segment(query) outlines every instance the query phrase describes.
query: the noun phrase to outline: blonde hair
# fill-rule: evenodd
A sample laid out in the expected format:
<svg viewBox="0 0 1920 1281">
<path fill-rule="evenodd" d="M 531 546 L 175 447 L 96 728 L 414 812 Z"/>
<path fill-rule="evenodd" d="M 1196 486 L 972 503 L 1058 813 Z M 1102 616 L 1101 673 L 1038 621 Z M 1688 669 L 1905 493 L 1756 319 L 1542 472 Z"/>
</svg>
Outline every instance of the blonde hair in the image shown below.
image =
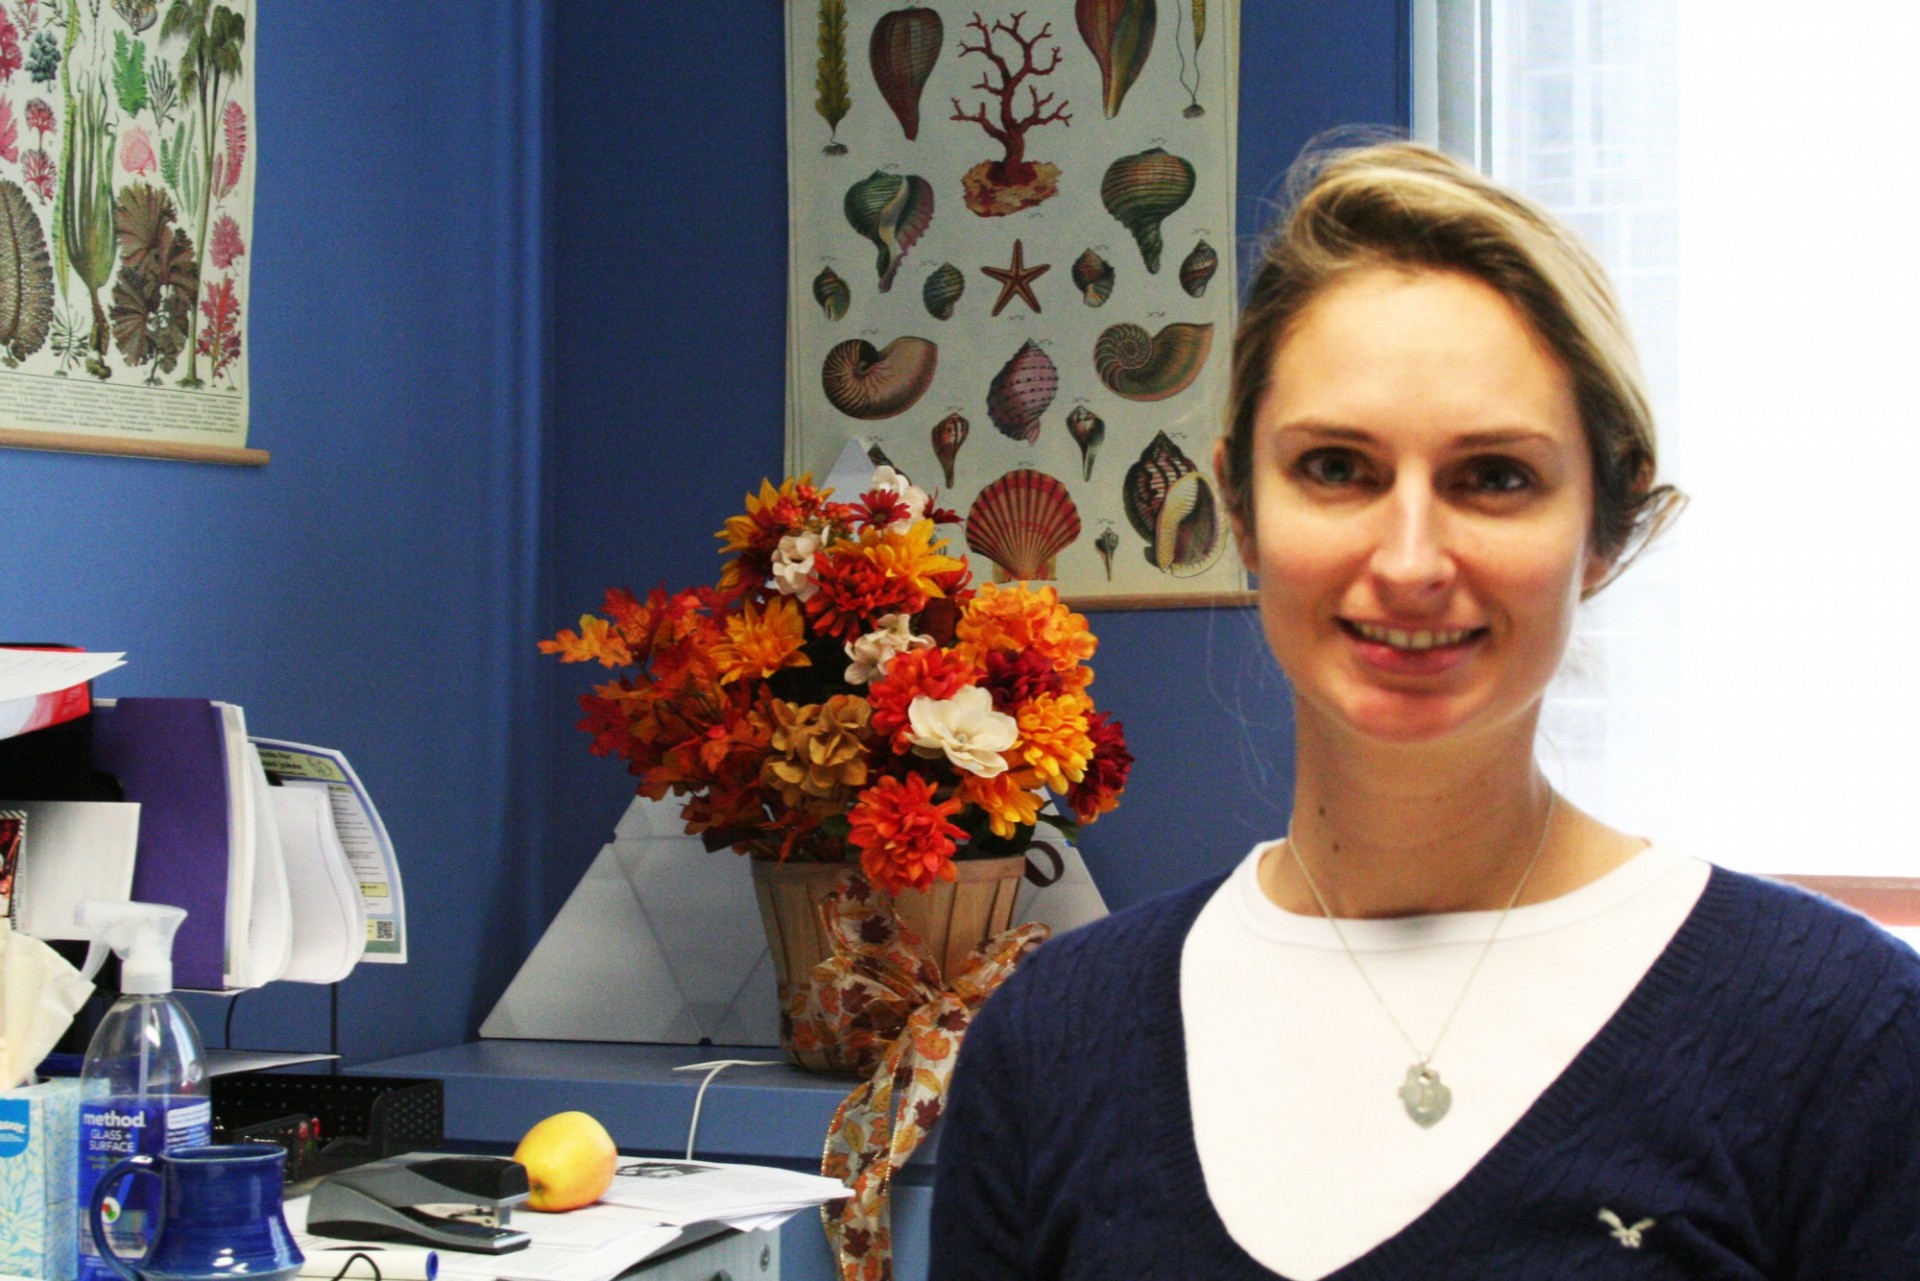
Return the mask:
<svg viewBox="0 0 1920 1281">
<path fill-rule="evenodd" d="M 1671 485 L 1658 484 L 1655 422 L 1628 326 L 1601 268 L 1573 234 L 1544 210 L 1430 147 L 1398 141 L 1335 149 L 1309 148 L 1290 174 L 1290 210 L 1274 228 L 1248 286 L 1235 339 L 1223 482 L 1228 506 L 1243 529 L 1252 532 L 1250 480 L 1253 422 L 1266 393 L 1276 351 L 1308 305 L 1359 270 L 1383 267 L 1459 272 L 1485 283 L 1508 300 L 1559 359 L 1570 378 L 1593 464 L 1594 508 L 1589 547 L 1612 566 L 1595 591 L 1613 578 L 1684 505 L 1684 496 Z"/>
</svg>

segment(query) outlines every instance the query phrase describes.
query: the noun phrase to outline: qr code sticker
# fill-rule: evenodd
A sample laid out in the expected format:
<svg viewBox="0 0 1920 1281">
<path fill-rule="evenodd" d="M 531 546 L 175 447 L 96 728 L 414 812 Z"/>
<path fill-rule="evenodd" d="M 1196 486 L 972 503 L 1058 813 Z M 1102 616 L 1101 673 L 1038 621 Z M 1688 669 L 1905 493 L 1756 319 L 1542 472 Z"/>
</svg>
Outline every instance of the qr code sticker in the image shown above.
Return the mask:
<svg viewBox="0 0 1920 1281">
<path fill-rule="evenodd" d="M 390 920 L 370 920 L 368 923 L 369 941 L 378 942 L 386 942 L 393 941 L 396 937 L 395 921 Z"/>
</svg>

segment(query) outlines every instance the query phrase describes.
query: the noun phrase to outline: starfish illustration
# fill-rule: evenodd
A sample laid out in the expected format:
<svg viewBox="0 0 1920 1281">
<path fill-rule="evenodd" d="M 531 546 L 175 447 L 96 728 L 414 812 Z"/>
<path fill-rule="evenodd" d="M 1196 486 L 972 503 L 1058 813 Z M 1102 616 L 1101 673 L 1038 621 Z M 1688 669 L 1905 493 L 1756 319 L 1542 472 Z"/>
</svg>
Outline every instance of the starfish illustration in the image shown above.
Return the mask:
<svg viewBox="0 0 1920 1281">
<path fill-rule="evenodd" d="M 1043 311 L 1032 289 L 1032 282 L 1050 270 L 1050 263 L 1029 267 L 1025 266 L 1023 243 L 1016 239 L 1010 264 L 1007 268 L 983 267 L 982 272 L 1001 284 L 1001 291 L 991 311 L 991 316 L 997 316 L 1014 297 L 1020 297 L 1034 313 Z"/>
</svg>

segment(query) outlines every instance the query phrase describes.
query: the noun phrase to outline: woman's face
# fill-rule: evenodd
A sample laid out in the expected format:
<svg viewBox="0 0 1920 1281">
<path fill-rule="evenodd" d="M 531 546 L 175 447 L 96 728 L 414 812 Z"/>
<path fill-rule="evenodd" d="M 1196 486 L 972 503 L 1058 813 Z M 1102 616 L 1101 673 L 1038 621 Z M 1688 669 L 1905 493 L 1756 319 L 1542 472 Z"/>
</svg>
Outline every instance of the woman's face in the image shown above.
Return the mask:
<svg viewBox="0 0 1920 1281">
<path fill-rule="evenodd" d="M 1588 550 L 1593 498 L 1591 465 L 1568 375 L 1515 309 L 1491 287 L 1456 272 L 1364 270 L 1309 305 L 1276 352 L 1267 397 L 1254 420 L 1251 483 L 1252 531 L 1241 531 L 1242 554 L 1256 573 L 1265 633 L 1296 691 L 1301 715 L 1378 742 L 1423 743 L 1531 726 L 1542 694 L 1564 651 L 1577 601 L 1607 568 Z"/>
</svg>

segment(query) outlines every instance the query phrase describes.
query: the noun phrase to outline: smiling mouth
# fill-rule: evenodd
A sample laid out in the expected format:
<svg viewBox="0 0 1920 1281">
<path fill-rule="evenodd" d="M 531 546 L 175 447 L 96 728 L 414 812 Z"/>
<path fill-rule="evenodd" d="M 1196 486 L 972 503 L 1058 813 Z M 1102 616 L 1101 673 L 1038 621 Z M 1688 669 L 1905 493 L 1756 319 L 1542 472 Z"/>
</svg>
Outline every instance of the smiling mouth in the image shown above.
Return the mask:
<svg viewBox="0 0 1920 1281">
<path fill-rule="evenodd" d="M 1397 650 L 1413 652 L 1425 651 L 1462 645 L 1485 633 L 1485 628 L 1439 630 L 1407 630 L 1341 619 L 1340 624 L 1348 633 L 1360 639 L 1389 646 Z"/>
</svg>

